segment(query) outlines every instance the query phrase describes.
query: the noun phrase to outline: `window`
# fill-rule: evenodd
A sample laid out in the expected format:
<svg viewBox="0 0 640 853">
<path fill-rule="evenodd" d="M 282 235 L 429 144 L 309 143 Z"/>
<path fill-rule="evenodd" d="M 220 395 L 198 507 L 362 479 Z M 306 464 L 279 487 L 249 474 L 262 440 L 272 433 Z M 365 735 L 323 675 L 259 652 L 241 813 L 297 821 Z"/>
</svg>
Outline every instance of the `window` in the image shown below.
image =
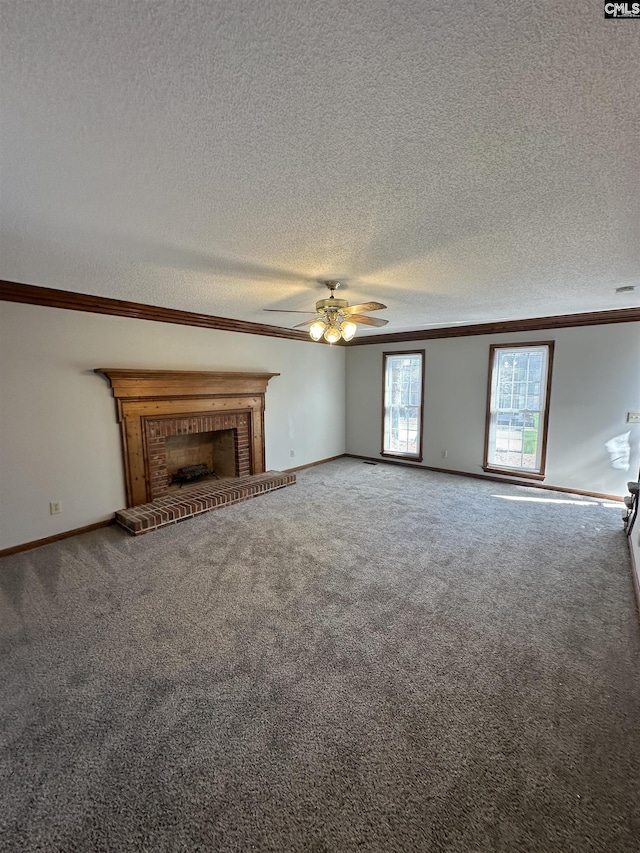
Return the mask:
<svg viewBox="0 0 640 853">
<path fill-rule="evenodd" d="M 422 461 L 422 426 L 424 371 L 424 350 L 408 352 L 383 353 L 384 403 L 382 455 L 409 458 L 416 461 Z"/>
<path fill-rule="evenodd" d="M 544 479 L 551 371 L 554 342 L 542 342 L 515 346 L 491 345 L 490 352 L 489 381 L 484 470 L 489 471 L 511 472 L 537 479 Z"/>
</svg>

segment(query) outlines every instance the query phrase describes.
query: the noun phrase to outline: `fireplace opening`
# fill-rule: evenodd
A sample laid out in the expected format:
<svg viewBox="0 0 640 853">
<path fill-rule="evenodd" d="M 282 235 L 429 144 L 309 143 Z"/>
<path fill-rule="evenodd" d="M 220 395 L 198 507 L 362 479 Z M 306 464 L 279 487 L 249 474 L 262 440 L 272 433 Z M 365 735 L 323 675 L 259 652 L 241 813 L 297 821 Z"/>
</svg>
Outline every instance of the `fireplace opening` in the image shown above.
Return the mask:
<svg viewBox="0 0 640 853">
<path fill-rule="evenodd" d="M 214 472 L 221 479 L 239 476 L 236 448 L 236 429 L 227 429 L 207 432 L 169 436 L 165 439 L 167 483 L 171 490 L 178 489 L 185 483 L 179 472 L 184 469 L 203 464 L 210 471 Z"/>
</svg>

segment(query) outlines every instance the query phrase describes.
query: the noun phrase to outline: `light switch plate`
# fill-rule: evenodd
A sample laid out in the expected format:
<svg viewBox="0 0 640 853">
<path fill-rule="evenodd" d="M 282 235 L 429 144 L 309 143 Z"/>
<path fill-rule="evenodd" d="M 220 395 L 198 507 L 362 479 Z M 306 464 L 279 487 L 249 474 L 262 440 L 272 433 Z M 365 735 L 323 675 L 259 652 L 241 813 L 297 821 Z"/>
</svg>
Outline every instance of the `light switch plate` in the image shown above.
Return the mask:
<svg viewBox="0 0 640 853">
<path fill-rule="evenodd" d="M 630 423 L 640 423 L 640 412 L 629 412 L 627 418 L 627 422 Z"/>
</svg>

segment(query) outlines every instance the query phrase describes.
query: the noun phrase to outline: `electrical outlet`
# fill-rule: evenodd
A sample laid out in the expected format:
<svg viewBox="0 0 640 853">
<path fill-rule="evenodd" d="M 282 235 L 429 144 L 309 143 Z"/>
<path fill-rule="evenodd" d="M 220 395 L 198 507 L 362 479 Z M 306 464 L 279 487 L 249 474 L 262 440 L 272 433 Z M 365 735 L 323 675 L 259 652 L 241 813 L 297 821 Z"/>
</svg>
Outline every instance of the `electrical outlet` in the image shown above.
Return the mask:
<svg viewBox="0 0 640 853">
<path fill-rule="evenodd" d="M 640 412 L 629 412 L 627 418 L 627 422 L 630 423 L 640 423 Z"/>
<path fill-rule="evenodd" d="M 295 452 L 292 448 L 292 450 L 290 450 L 290 456 L 292 459 L 295 455 Z"/>
<path fill-rule="evenodd" d="M 441 453 L 441 457 L 443 458 L 447 458 L 448 456 L 448 450 L 442 450 Z"/>
<path fill-rule="evenodd" d="M 49 507 L 50 505 L 50 515 L 60 514 L 62 512 L 61 503 L 58 501 L 51 501 Z"/>
</svg>

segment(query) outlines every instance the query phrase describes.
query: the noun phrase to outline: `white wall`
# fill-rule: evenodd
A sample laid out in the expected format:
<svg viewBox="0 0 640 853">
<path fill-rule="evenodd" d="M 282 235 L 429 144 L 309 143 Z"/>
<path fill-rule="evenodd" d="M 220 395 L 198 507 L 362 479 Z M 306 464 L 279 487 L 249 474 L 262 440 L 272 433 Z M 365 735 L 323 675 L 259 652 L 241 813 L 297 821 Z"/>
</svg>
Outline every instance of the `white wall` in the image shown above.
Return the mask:
<svg viewBox="0 0 640 853">
<path fill-rule="evenodd" d="M 105 378 L 92 372 L 97 367 L 222 370 L 249 370 L 280 373 L 267 386 L 265 424 L 267 469 L 285 469 L 344 453 L 345 348 L 19 304 L 0 302 L 0 550 L 104 520 L 125 505 L 122 455 L 115 403 Z M 49 501 L 61 501 L 63 514 L 49 516 Z"/>
<path fill-rule="evenodd" d="M 640 411 L 640 323 L 624 323 L 528 333 L 453 338 L 406 343 L 358 346 L 347 349 L 347 409 L 346 416 L 347 452 L 377 458 L 381 448 L 382 352 L 425 348 L 425 410 L 423 440 L 423 465 L 482 475 L 489 349 L 489 344 L 555 340 L 545 485 L 623 496 L 627 493 L 626 481 L 636 478 L 640 461 L 640 425 L 626 424 L 627 411 Z M 631 431 L 632 452 L 629 471 L 612 468 L 604 445 L 611 437 Z M 443 449 L 448 451 L 447 459 L 440 456 Z"/>
<path fill-rule="evenodd" d="M 125 504 L 120 438 L 113 397 L 104 378 L 92 372 L 95 366 L 218 370 L 253 370 L 282 373 L 270 381 L 266 397 L 266 468 L 285 469 L 347 452 L 379 458 L 382 393 L 382 352 L 409 349 L 407 344 L 368 345 L 343 348 L 10 303 L 0 302 L 0 550 L 106 519 Z M 624 496 L 627 480 L 636 478 L 640 461 L 640 426 L 625 423 L 627 411 L 640 411 L 640 323 L 631 323 L 532 333 L 457 338 L 417 342 L 413 346 L 426 349 L 424 464 L 481 474 L 489 344 L 554 339 L 555 346 L 546 484 Z M 632 432 L 632 453 L 629 471 L 612 469 L 603 443 L 627 430 Z M 49 501 L 60 500 L 63 514 L 49 516 Z M 345 447 L 345 354 L 347 386 Z"/>
</svg>

